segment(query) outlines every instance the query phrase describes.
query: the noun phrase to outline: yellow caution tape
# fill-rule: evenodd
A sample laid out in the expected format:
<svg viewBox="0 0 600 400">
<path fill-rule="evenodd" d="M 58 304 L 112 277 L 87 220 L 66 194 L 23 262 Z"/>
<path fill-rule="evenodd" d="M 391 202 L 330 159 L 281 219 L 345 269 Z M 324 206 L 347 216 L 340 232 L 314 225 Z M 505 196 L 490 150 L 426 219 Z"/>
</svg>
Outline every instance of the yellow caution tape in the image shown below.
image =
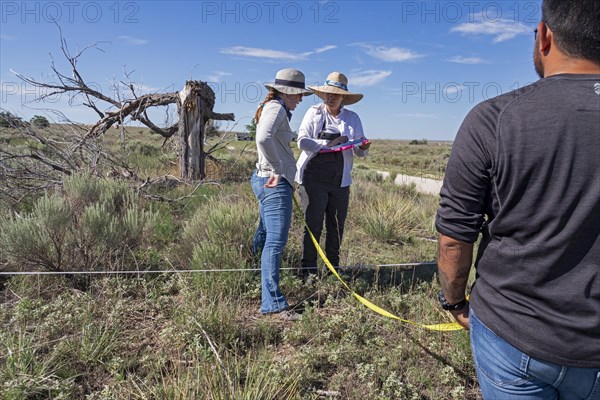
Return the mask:
<svg viewBox="0 0 600 400">
<path fill-rule="evenodd" d="M 439 331 L 456 331 L 461 330 L 464 328 L 456 322 L 426 325 L 407 320 L 399 317 L 380 307 L 353 291 L 345 281 L 341 277 L 328 259 L 326 255 L 323 251 L 318 242 L 309 228 L 303 216 L 302 210 L 295 196 L 293 198 L 296 207 L 302 216 L 302 220 L 307 230 L 318 253 L 328 268 L 347 289 L 351 292 L 353 296 L 365 306 L 383 316 L 397 320 L 404 323 L 430 330 Z"/>
</svg>

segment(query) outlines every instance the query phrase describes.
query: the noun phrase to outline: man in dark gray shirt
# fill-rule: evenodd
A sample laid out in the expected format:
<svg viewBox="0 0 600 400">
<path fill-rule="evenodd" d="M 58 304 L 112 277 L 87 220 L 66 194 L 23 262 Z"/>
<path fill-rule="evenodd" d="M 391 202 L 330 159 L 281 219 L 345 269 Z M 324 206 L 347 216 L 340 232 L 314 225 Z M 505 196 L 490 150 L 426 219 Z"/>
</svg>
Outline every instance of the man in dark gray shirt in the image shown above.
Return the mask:
<svg viewBox="0 0 600 400">
<path fill-rule="evenodd" d="M 443 308 L 449 310 L 459 323 L 470 330 L 472 350 L 481 389 L 485 399 L 600 399 L 600 0 L 543 0 L 542 21 L 537 25 L 534 55 L 535 68 L 542 79 L 531 85 L 486 101 L 476 106 L 465 119 L 457 135 L 447 167 L 436 224 L 439 235 L 438 265 L 442 290 L 439 296 Z M 477 275 L 469 301 L 464 297 L 472 261 L 473 245 L 480 233 L 482 237 L 475 264 Z"/>
</svg>

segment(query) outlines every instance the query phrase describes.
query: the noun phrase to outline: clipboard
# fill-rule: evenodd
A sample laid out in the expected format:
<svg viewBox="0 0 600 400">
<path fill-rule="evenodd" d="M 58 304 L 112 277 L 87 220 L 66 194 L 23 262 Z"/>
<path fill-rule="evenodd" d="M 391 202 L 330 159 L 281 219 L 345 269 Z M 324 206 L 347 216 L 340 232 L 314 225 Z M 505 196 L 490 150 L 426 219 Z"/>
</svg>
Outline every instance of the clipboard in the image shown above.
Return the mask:
<svg viewBox="0 0 600 400">
<path fill-rule="evenodd" d="M 319 153 L 325 153 L 338 152 L 348 150 L 361 145 L 369 143 L 369 140 L 365 139 L 357 139 L 342 144 L 331 147 L 326 148 L 319 151 Z"/>
</svg>

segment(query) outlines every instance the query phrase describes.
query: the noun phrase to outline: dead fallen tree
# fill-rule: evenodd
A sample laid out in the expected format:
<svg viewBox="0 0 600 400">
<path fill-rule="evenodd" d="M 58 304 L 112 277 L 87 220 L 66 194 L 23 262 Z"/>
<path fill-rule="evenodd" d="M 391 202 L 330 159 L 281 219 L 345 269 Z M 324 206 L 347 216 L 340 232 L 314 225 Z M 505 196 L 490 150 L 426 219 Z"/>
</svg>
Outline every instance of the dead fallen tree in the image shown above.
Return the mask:
<svg viewBox="0 0 600 400">
<path fill-rule="evenodd" d="M 97 122 L 88 127 L 80 142 L 80 146 L 85 146 L 87 141 L 102 135 L 115 125 L 123 128 L 129 122 L 138 121 L 166 139 L 178 135 L 179 178 L 185 181 L 201 180 L 206 177 L 206 159 L 209 155 L 203 147 L 206 126 L 209 120 L 234 120 L 234 114 L 214 113 L 215 93 L 206 82 L 188 80 L 181 92 L 138 94 L 140 86 L 131 80 L 131 74 L 124 72 L 125 80 L 111 84 L 113 96 L 109 96 L 85 80 L 77 65 L 80 58 L 87 49 L 98 49 L 98 45 L 91 45 L 73 54 L 68 50 L 67 44 L 61 33 L 60 39 L 62 53 L 69 63 L 70 71 L 64 72 L 58 69 L 52 59 L 51 66 L 54 82 L 48 82 L 14 72 L 16 76 L 26 84 L 38 89 L 42 94 L 32 101 L 41 102 L 54 96 L 68 95 L 70 104 L 81 101 L 81 105 L 92 109 L 99 116 Z M 177 122 L 162 128 L 148 117 L 148 111 L 153 108 L 171 105 L 177 106 Z"/>
</svg>

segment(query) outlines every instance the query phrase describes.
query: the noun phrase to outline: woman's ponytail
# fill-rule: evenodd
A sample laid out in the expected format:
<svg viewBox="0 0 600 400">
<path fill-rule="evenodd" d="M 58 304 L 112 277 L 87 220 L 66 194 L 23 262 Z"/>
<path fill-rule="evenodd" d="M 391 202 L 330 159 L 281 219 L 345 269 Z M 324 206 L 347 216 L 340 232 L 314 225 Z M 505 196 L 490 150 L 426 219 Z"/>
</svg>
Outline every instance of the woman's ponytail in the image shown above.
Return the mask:
<svg viewBox="0 0 600 400">
<path fill-rule="evenodd" d="M 274 100 L 278 98 L 279 92 L 276 90 L 271 88 L 265 98 L 260 104 L 255 114 L 254 119 L 255 124 L 258 124 L 264 105 L 268 102 Z"/>
</svg>

